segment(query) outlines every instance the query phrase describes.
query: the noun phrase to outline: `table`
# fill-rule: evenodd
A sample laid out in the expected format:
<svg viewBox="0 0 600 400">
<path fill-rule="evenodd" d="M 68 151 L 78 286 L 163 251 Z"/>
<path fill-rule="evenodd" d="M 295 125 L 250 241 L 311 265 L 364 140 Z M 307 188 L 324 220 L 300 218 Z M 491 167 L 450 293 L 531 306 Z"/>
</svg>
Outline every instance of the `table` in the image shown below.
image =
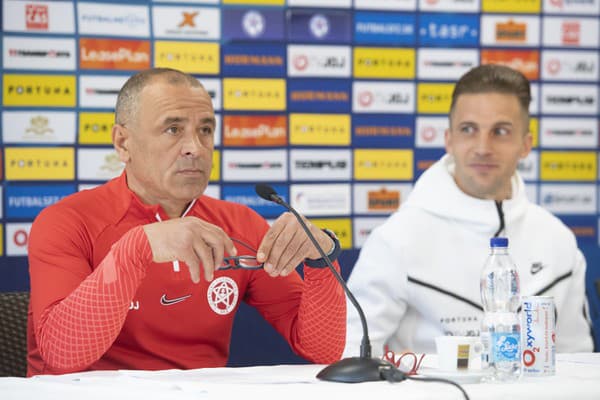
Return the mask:
<svg viewBox="0 0 600 400">
<path fill-rule="evenodd" d="M 159 399 L 163 400 L 240 399 L 282 400 L 295 399 L 313 400 L 322 399 L 341 400 L 358 398 L 371 400 L 376 398 L 409 400 L 416 399 L 464 399 L 458 389 L 448 384 L 405 381 L 399 383 L 377 382 L 346 384 L 320 381 L 314 377 L 323 367 L 322 365 L 280 365 L 270 366 L 184 370 L 144 371 L 123 370 L 119 371 L 97 371 L 56 376 L 39 376 L 31 378 L 0 378 L 0 400 L 42 399 L 55 400 L 132 400 L 137 399 L 150 400 Z M 528 399 L 573 399 L 600 399 L 600 353 L 557 354 L 557 375 L 550 377 L 526 377 L 513 384 L 462 384 L 472 400 L 505 399 L 509 400 Z M 435 355 L 427 355 L 423 365 L 433 368 L 437 362 Z"/>
</svg>

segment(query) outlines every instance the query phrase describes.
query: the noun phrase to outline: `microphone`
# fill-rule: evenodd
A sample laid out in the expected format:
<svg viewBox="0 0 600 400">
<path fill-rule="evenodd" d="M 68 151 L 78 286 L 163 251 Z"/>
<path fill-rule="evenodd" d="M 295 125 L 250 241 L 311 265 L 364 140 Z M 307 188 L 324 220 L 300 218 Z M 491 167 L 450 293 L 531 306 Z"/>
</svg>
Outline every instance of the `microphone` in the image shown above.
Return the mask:
<svg viewBox="0 0 600 400">
<path fill-rule="evenodd" d="M 368 333 L 368 327 L 364 313 L 357 300 L 347 286 L 344 280 L 332 265 L 331 261 L 320 246 L 297 211 L 283 200 L 271 186 L 262 183 L 255 186 L 256 193 L 265 200 L 277 203 L 285 208 L 295 216 L 306 234 L 327 264 L 329 269 L 345 291 L 346 295 L 358 312 L 362 326 L 363 334 L 360 350 L 360 356 L 342 359 L 326 367 L 317 374 L 317 378 L 327 381 L 350 383 L 355 383 L 371 381 L 389 380 L 389 371 L 394 369 L 395 381 L 405 380 L 405 375 L 391 363 L 387 361 L 371 357 L 371 346 Z"/>
</svg>

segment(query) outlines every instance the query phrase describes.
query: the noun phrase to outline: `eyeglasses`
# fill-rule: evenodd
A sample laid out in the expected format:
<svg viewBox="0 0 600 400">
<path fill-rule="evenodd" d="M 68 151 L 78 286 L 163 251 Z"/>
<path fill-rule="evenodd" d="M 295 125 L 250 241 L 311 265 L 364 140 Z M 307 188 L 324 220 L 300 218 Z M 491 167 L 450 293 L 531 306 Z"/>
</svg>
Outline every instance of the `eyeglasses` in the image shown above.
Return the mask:
<svg viewBox="0 0 600 400">
<path fill-rule="evenodd" d="M 227 270 L 231 269 L 233 270 L 238 269 L 255 270 L 263 268 L 264 264 L 257 261 L 256 256 L 250 255 L 241 255 L 228 257 L 223 258 L 223 262 L 216 270 Z M 234 238 L 230 238 L 231 240 L 244 247 L 245 247 L 255 254 L 258 252 L 253 247 L 246 243 L 241 240 Z"/>
<path fill-rule="evenodd" d="M 384 350 L 384 354 L 382 359 L 388 361 L 393 364 L 405 374 L 408 375 L 416 375 L 426 354 L 422 354 L 419 356 L 413 352 L 404 352 L 398 355 L 396 355 L 394 351 L 389 349 L 390 348 L 385 344 Z"/>
</svg>

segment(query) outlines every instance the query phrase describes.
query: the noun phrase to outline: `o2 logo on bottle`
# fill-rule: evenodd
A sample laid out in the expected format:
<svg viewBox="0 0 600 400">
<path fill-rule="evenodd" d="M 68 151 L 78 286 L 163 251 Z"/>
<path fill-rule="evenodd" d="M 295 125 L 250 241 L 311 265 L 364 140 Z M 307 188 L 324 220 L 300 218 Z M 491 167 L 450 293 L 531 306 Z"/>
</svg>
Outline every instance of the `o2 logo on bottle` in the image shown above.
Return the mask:
<svg viewBox="0 0 600 400">
<path fill-rule="evenodd" d="M 497 361 L 517 361 L 519 356 L 519 337 L 517 334 L 501 333 L 493 333 L 494 355 L 494 359 Z"/>
</svg>

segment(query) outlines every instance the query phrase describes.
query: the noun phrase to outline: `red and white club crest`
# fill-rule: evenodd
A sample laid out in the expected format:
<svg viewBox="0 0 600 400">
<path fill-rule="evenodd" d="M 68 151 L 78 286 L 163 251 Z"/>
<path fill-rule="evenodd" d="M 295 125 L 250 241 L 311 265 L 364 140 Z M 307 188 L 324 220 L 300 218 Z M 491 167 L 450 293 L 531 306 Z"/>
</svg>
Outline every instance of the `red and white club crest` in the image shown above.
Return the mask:
<svg viewBox="0 0 600 400">
<path fill-rule="evenodd" d="M 235 281 L 228 277 L 219 277 L 214 280 L 207 289 L 207 298 L 209 306 L 216 314 L 225 315 L 233 311 L 238 301 L 239 293 L 238 287 Z"/>
</svg>

